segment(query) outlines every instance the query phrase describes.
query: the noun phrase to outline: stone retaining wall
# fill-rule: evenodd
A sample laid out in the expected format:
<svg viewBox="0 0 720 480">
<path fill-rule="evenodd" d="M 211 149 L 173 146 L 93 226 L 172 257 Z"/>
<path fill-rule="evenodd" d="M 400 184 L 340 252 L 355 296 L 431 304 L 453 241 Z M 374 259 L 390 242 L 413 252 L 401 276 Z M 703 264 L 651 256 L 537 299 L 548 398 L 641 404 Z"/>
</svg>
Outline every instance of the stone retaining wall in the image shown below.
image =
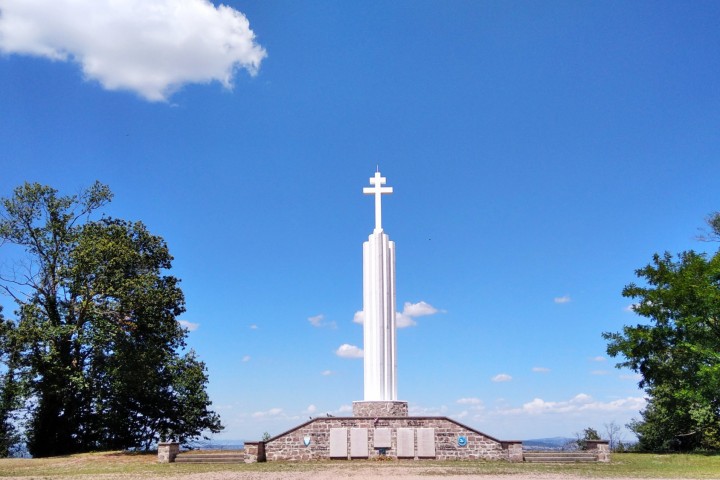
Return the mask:
<svg viewBox="0 0 720 480">
<path fill-rule="evenodd" d="M 351 433 L 365 435 L 365 431 L 357 429 L 367 429 L 367 447 L 359 450 L 367 452 L 367 457 L 363 455 L 352 458 L 398 457 L 398 429 L 410 429 L 414 431 L 414 445 L 409 446 L 416 451 L 415 458 L 419 458 L 416 453 L 421 450 L 419 429 L 433 429 L 434 437 L 434 456 L 425 455 L 421 458 L 432 458 L 440 460 L 465 460 L 476 459 L 522 461 L 522 442 L 502 442 L 446 417 L 383 417 L 379 418 L 359 417 L 325 417 L 312 420 L 292 430 L 272 438 L 265 443 L 265 456 L 268 461 L 301 461 L 330 459 L 330 429 L 346 429 L 347 441 L 347 459 L 351 459 L 351 452 L 358 451 L 359 445 L 351 445 Z M 390 434 L 389 447 L 381 449 L 375 446 L 375 429 L 383 429 Z"/>
</svg>

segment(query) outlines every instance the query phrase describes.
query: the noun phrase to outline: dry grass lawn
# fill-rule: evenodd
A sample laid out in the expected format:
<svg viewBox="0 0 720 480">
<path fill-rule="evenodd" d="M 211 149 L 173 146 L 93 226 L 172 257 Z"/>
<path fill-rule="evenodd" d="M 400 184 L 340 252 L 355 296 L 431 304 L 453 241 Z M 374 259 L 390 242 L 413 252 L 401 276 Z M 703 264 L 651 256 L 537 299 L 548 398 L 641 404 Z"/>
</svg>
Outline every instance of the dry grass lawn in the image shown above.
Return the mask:
<svg viewBox="0 0 720 480">
<path fill-rule="evenodd" d="M 339 461 L 329 462 L 244 464 L 222 465 L 158 464 L 156 455 L 149 454 L 132 454 L 120 452 L 105 452 L 44 459 L 0 459 L 0 477 L 17 479 L 110 480 L 150 480 L 154 479 L 177 480 L 274 480 L 278 479 L 299 480 L 364 479 L 375 480 L 391 478 L 406 480 L 454 479 L 511 480 L 529 480 L 533 479 L 554 480 L 588 478 L 608 478 L 619 479 L 642 478 L 667 479 L 720 479 L 720 456 L 684 455 L 616 454 L 610 464 L 580 464 L 560 465 L 514 464 L 505 462 L 365 461 Z"/>
</svg>

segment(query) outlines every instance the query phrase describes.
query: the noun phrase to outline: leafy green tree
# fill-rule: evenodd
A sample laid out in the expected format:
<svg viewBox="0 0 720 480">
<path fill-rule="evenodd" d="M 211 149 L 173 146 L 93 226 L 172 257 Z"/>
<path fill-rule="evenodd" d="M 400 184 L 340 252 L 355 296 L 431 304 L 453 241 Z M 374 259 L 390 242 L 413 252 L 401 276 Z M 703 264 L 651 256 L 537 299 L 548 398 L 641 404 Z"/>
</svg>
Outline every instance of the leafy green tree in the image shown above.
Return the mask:
<svg viewBox="0 0 720 480">
<path fill-rule="evenodd" d="M 18 303 L 18 318 L 12 334 L 18 359 L 16 371 L 21 372 L 31 413 L 25 428 L 29 452 L 37 457 L 103 449 L 149 447 L 160 438 L 184 441 L 199 436 L 204 429 L 215 433 L 222 428 L 217 414 L 211 411 L 206 389 L 207 370 L 192 351 L 183 354 L 186 334 L 176 319 L 184 310 L 184 298 L 177 279 L 163 273 L 171 267 L 172 257 L 163 238 L 151 234 L 142 223 L 106 218 L 91 220 L 89 215 L 110 201 L 113 196 L 107 187 L 98 183 L 77 196 L 60 197 L 53 188 L 29 183 L 16 189 L 12 198 L 3 199 L 4 214 L 0 220 L 0 241 L 21 247 L 28 255 L 27 261 L 10 275 L 1 278 L 0 286 Z"/>
<path fill-rule="evenodd" d="M 0 377 L 0 458 L 9 456 L 20 440 L 16 424 L 17 419 L 14 412 L 19 409 L 21 396 L 20 391 L 21 386 L 16 378 L 17 366 L 17 351 L 14 345 L 14 324 L 3 317 L 1 305 L 0 308 L 0 366 L 2 373 Z"/>
<path fill-rule="evenodd" d="M 589 427 L 583 430 L 582 434 L 578 433 L 576 434 L 577 438 L 576 442 L 577 449 L 582 450 L 587 450 L 587 441 L 592 440 L 601 440 L 600 436 L 597 431 L 591 427 Z"/>
<path fill-rule="evenodd" d="M 639 386 L 645 389 L 650 399 L 647 407 L 642 413 L 642 420 L 635 421 L 628 426 L 639 436 L 639 449 L 656 451 L 701 449 L 720 450 L 720 252 L 712 256 L 689 251 L 681 253 L 676 260 L 668 253 L 653 256 L 653 262 L 635 273 L 646 282 L 645 286 L 630 284 L 623 289 L 623 296 L 635 299 L 633 310 L 649 322 L 632 326 L 625 326 L 621 333 L 603 333 L 604 338 L 608 341 L 608 355 L 625 357 L 617 366 L 629 368 L 643 375 Z M 709 223 L 715 234 L 720 234 L 720 223 L 712 223 L 720 216 L 710 216 Z"/>
</svg>

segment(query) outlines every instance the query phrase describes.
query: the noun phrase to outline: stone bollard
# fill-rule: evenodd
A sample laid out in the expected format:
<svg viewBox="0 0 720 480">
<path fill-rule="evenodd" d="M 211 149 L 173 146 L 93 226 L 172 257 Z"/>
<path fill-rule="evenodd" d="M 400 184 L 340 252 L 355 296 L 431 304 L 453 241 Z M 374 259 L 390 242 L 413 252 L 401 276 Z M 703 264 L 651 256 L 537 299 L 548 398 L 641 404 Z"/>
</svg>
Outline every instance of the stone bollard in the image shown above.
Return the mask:
<svg viewBox="0 0 720 480">
<path fill-rule="evenodd" d="M 606 440 L 586 440 L 587 451 L 595 453 L 597 458 L 597 462 L 603 462 L 605 463 L 610 462 L 610 453 L 609 442 Z"/>
<path fill-rule="evenodd" d="M 180 444 L 177 442 L 160 442 L 158 445 L 158 463 L 174 463 L 175 459 L 179 452 L 180 448 Z"/>
</svg>

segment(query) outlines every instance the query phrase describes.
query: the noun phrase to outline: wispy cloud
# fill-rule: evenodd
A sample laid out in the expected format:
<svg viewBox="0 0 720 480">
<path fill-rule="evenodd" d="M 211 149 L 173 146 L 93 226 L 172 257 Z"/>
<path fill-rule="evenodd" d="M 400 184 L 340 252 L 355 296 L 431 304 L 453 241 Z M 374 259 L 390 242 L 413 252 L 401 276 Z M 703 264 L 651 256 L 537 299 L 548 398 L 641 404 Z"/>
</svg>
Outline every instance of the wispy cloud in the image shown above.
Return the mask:
<svg viewBox="0 0 720 480">
<path fill-rule="evenodd" d="M 272 408 L 266 411 L 262 411 L 254 412 L 252 415 L 253 418 L 258 418 L 277 417 L 283 415 L 283 409 L 281 408 Z"/>
<path fill-rule="evenodd" d="M 344 358 L 363 358 L 363 349 L 353 345 L 347 344 L 342 344 L 335 352 L 337 356 Z"/>
<path fill-rule="evenodd" d="M 607 370 L 593 370 L 592 372 L 591 370 L 591 375 L 598 376 L 604 376 L 609 374 L 610 372 Z"/>
<path fill-rule="evenodd" d="M 456 401 L 456 403 L 460 404 L 469 405 L 477 405 L 482 404 L 482 401 L 478 398 L 472 397 L 468 397 L 466 398 L 461 398 Z"/>
<path fill-rule="evenodd" d="M 533 372 L 538 373 L 547 373 L 551 371 L 549 368 L 543 367 L 533 367 L 532 370 Z"/>
<path fill-rule="evenodd" d="M 524 404 L 519 408 L 510 408 L 499 410 L 497 413 L 508 415 L 528 414 L 529 415 L 552 414 L 567 414 L 581 412 L 587 412 L 598 411 L 607 412 L 630 411 L 640 411 L 646 406 L 646 400 L 641 397 L 629 397 L 608 402 L 595 401 L 590 395 L 580 393 L 569 400 L 554 402 L 536 398 L 531 401 Z"/>
<path fill-rule="evenodd" d="M 4 53 L 36 56 L 79 64 L 86 78 L 97 82 L 108 90 L 125 90 L 134 92 L 149 101 L 164 101 L 184 84 L 218 82 L 230 90 L 236 70 L 243 68 L 254 76 L 267 53 L 256 41 L 248 20 L 243 13 L 224 5 L 216 6 L 206 0 L 167 1 L 163 0 L 129 0 L 125 1 L 103 0 L 82 1 L 72 0 L 3 0 L 0 18 L 0 51 Z"/>
<path fill-rule="evenodd" d="M 244 355 L 242 358 L 242 362 L 249 362 L 251 360 L 251 356 L 249 355 Z"/>
<path fill-rule="evenodd" d="M 321 372 L 322 377 L 323 376 L 329 376 L 335 374 L 335 372 L 331 370 L 325 370 Z"/>
<path fill-rule="evenodd" d="M 178 322 L 181 326 L 189 331 L 194 331 L 198 329 L 200 325 L 199 323 L 195 323 L 185 320 L 178 320 Z"/>
<path fill-rule="evenodd" d="M 554 303 L 559 304 L 563 304 L 572 302 L 571 301 L 571 297 L 568 295 L 564 295 L 566 296 L 556 297 L 554 299 Z"/>
<path fill-rule="evenodd" d="M 634 381 L 638 382 L 644 378 L 641 374 L 621 374 L 620 376 L 619 374 L 619 379 L 624 380 Z"/>
<path fill-rule="evenodd" d="M 595 356 L 590 359 L 590 361 L 595 362 L 605 362 L 606 360 L 607 359 L 603 356 Z"/>
<path fill-rule="evenodd" d="M 396 327 L 400 329 L 415 326 L 417 325 L 415 318 L 425 316 L 433 315 L 442 312 L 438 309 L 424 301 L 421 301 L 416 303 L 406 302 L 404 304 L 402 312 L 396 312 Z M 364 311 L 356 311 L 352 322 L 360 324 L 364 322 Z"/>
<path fill-rule="evenodd" d="M 492 378 L 492 381 L 498 383 L 504 382 L 508 382 L 512 380 L 512 376 L 509 375 L 504 373 L 502 373 L 497 375 Z"/>
<path fill-rule="evenodd" d="M 308 318 L 308 322 L 313 326 L 317 328 L 325 327 L 330 328 L 337 328 L 336 322 L 332 321 L 325 321 L 325 317 L 323 313 L 318 315 L 312 316 Z"/>
<path fill-rule="evenodd" d="M 317 407 L 313 404 L 311 404 L 306 408 L 307 409 L 303 412 L 307 414 L 312 414 L 316 412 L 317 411 Z"/>
<path fill-rule="evenodd" d="M 257 330 L 259 328 L 256 324 L 252 324 L 248 327 L 253 330 Z"/>
</svg>

